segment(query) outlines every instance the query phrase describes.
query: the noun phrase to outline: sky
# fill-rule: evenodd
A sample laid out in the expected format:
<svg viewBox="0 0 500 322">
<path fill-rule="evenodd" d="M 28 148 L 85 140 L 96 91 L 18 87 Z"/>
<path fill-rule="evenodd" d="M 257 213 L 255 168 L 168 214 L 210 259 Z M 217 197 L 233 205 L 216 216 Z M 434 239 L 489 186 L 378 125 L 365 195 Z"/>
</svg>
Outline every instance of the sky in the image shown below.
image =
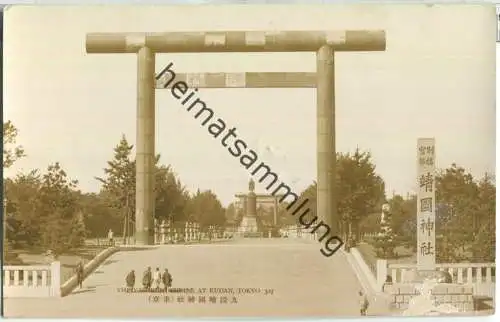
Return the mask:
<svg viewBox="0 0 500 322">
<path fill-rule="evenodd" d="M 132 32 L 247 30 L 305 30 L 384 29 L 388 35 L 386 52 L 336 53 L 336 140 L 338 152 L 353 152 L 357 147 L 372 153 L 377 172 L 385 181 L 387 194 L 414 192 L 416 184 L 416 144 L 419 137 L 436 138 L 437 167 L 444 168 L 455 162 L 477 176 L 495 170 L 495 11 L 492 6 L 470 5 L 385 5 L 287 6 L 285 15 L 281 6 L 250 6 L 96 7 L 11 7 L 6 10 L 4 21 L 4 119 L 12 121 L 19 130 L 18 143 L 24 146 L 27 156 L 5 172 L 7 176 L 35 168 L 45 169 L 48 164 L 59 161 L 71 178 L 78 179 L 80 190 L 97 192 L 100 187 L 94 176 L 103 176 L 103 170 L 122 134 L 134 145 L 135 141 L 136 86 L 136 58 L 134 54 L 85 54 L 85 34 L 89 32 Z M 298 193 L 316 179 L 316 105 L 314 89 L 201 89 L 199 95 L 222 119 L 238 129 L 239 136 Z M 171 165 L 189 191 L 212 189 L 225 205 L 234 200 L 234 194 L 247 191 L 249 173 L 179 103 L 167 90 L 156 90 L 156 151 L 161 154 L 161 162 Z M 172 60 L 177 72 L 314 72 L 316 62 L 314 53 L 158 54 L 155 67 L 158 72 Z M 264 185 L 256 185 L 257 192 L 265 191 Z"/>
</svg>

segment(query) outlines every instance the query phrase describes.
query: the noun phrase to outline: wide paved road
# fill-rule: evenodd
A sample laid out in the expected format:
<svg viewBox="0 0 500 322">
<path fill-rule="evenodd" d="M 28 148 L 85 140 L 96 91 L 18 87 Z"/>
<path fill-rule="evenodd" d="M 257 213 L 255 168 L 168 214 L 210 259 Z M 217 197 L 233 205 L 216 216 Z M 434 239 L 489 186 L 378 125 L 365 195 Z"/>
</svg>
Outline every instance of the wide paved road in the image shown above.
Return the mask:
<svg viewBox="0 0 500 322">
<path fill-rule="evenodd" d="M 5 299 L 4 314 L 8 317 L 86 317 L 154 317 L 273 316 L 296 317 L 359 316 L 357 292 L 362 288 L 343 254 L 338 253 L 328 259 L 319 253 L 321 244 L 317 242 L 286 239 L 264 240 L 246 239 L 228 243 L 182 246 L 178 245 L 161 246 L 150 249 L 119 252 L 111 257 L 89 277 L 85 281 L 83 290 L 74 292 L 64 298 L 50 299 Z M 180 295 L 172 296 L 173 303 L 165 303 L 162 295 L 157 303 L 153 303 L 147 294 L 134 294 L 118 293 L 117 288 L 123 286 L 126 273 L 132 269 L 136 269 L 136 285 L 141 282 L 142 273 L 146 266 L 168 268 L 172 275 L 174 287 L 191 288 L 251 288 L 272 289 L 274 294 L 239 294 L 227 296 L 228 304 L 220 303 L 221 295 L 217 297 L 217 303 L 210 303 L 210 294 L 206 294 L 205 303 L 199 303 L 200 294 L 196 294 L 195 303 L 189 303 L 187 294 L 182 295 L 184 302 L 178 303 Z"/>
</svg>

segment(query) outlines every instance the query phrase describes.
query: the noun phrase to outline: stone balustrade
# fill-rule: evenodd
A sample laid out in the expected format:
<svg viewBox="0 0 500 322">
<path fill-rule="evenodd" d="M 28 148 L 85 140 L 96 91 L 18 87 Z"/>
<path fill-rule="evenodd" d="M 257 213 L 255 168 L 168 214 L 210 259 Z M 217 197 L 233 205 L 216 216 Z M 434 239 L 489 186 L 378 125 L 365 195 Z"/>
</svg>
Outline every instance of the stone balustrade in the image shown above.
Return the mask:
<svg viewBox="0 0 500 322">
<path fill-rule="evenodd" d="M 285 233 L 288 238 L 296 238 L 310 240 L 316 240 L 316 234 L 311 234 L 309 230 L 300 229 L 294 226 L 292 226 L 287 228 L 281 229 L 282 234 Z"/>
<path fill-rule="evenodd" d="M 224 231 L 215 227 L 206 227 L 209 229 L 202 231 L 199 223 L 191 222 L 186 222 L 181 225 L 170 225 L 163 221 L 155 230 L 155 244 L 165 244 L 188 243 L 195 243 L 203 240 L 226 239 L 231 238 L 233 234 Z"/>
<path fill-rule="evenodd" d="M 496 272 L 494 263 L 444 263 L 440 264 L 436 264 L 436 270 L 445 271 L 451 275 L 453 283 L 472 286 L 474 289 L 474 295 L 481 296 L 486 296 L 494 298 L 495 294 L 495 280 Z M 416 268 L 416 264 L 388 264 L 386 260 L 379 259 L 377 262 L 377 285 L 381 289 L 388 275 L 392 278 L 392 283 L 410 283 L 413 278 Z"/>
<path fill-rule="evenodd" d="M 7 298 L 29 298 L 52 297 L 59 297 L 68 295 L 77 285 L 77 279 L 75 274 L 63 283 L 61 283 L 61 265 L 59 261 L 54 261 L 48 265 L 8 265 L 3 267 L 3 295 Z M 109 247 L 103 250 L 85 265 L 83 274 L 84 278 L 89 275 L 108 258 L 119 250 L 136 247 L 133 245 L 122 245 L 115 247 Z"/>
<path fill-rule="evenodd" d="M 21 297 L 27 298 L 31 297 L 35 298 L 42 297 L 59 297 L 61 294 L 61 267 L 60 262 L 55 261 L 48 265 L 40 265 L 34 266 L 20 265 L 10 266 L 12 265 L 3 266 L 3 296 L 6 298 Z"/>
</svg>

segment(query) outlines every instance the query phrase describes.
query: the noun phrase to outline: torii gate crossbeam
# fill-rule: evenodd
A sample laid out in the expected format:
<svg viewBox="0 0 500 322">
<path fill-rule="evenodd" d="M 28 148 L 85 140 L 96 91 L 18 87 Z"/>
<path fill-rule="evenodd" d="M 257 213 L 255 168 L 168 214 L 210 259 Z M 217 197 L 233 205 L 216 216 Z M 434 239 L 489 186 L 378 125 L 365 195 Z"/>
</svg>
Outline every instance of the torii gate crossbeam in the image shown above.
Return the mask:
<svg viewBox="0 0 500 322">
<path fill-rule="evenodd" d="M 175 82 L 184 81 L 189 88 L 316 88 L 316 73 L 294 72 L 296 73 L 274 72 L 245 72 L 241 73 L 176 73 Z M 167 73 L 161 76 L 157 74 L 156 79 L 156 89 L 171 88 L 174 83 L 170 81 L 170 75 Z"/>
<path fill-rule="evenodd" d="M 154 212 L 154 191 L 155 121 L 155 89 L 158 85 L 155 79 L 155 53 L 162 53 L 289 52 L 317 52 L 317 69 L 316 73 L 317 103 L 317 205 L 318 217 L 330 226 L 333 234 L 338 233 L 338 220 L 336 214 L 335 179 L 335 112 L 334 51 L 385 51 L 386 45 L 385 31 L 348 30 L 344 31 L 233 31 L 197 32 L 135 33 L 88 33 L 86 39 L 86 53 L 116 54 L 121 53 L 136 53 L 138 58 L 136 153 L 136 244 L 152 244 L 154 240 L 153 224 Z M 299 82 L 294 86 L 278 86 L 292 83 L 270 73 L 246 73 L 244 86 L 231 86 L 238 87 L 310 87 L 310 75 L 297 76 Z M 267 74 L 268 81 L 261 80 L 248 81 L 257 74 Z M 222 83 L 211 88 L 221 87 Z"/>
</svg>

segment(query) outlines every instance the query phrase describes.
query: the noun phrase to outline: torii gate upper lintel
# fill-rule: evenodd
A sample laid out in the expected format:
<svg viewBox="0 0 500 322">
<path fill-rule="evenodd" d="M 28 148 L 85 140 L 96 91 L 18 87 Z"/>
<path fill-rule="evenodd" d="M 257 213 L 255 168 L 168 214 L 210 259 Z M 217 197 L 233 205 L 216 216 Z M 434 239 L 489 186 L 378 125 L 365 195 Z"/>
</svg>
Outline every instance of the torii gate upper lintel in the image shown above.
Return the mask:
<svg viewBox="0 0 500 322">
<path fill-rule="evenodd" d="M 180 53 L 251 52 L 313 52 L 325 45 L 331 45 L 335 51 L 385 51 L 386 43 L 385 30 L 343 30 L 339 31 L 231 31 L 197 32 L 131 33 L 88 33 L 86 39 L 86 53 L 138 53 L 141 47 L 147 47 L 156 53 Z"/>
<path fill-rule="evenodd" d="M 136 156 L 136 244 L 154 244 L 153 223 L 155 198 L 154 193 L 155 119 L 155 88 L 159 88 L 155 78 L 155 53 L 276 52 L 317 52 L 317 73 L 244 73 L 244 85 L 232 86 L 215 81 L 199 87 L 214 88 L 239 87 L 255 88 L 270 87 L 317 87 L 317 207 L 318 217 L 332 228 L 333 234 L 337 233 L 338 225 L 334 176 L 336 166 L 335 129 L 335 95 L 334 52 L 343 51 L 386 51 L 386 36 L 384 30 L 345 30 L 343 31 L 227 31 L 203 32 L 128 33 L 89 33 L 86 37 L 86 53 L 116 54 L 136 53 L 138 57 Z"/>
</svg>

